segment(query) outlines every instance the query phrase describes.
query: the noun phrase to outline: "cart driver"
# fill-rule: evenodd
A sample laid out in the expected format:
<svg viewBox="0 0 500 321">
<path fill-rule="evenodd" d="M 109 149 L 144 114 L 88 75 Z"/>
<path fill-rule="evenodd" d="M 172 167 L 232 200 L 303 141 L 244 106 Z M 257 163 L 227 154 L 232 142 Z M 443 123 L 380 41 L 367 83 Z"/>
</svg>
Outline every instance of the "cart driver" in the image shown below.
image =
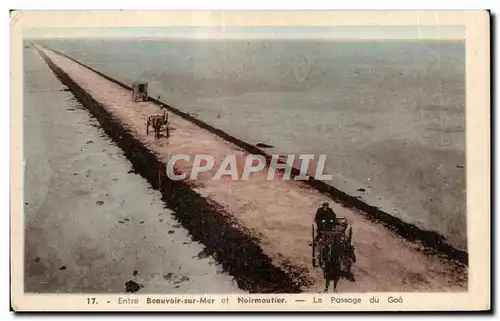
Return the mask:
<svg viewBox="0 0 500 321">
<path fill-rule="evenodd" d="M 333 226 L 331 221 L 335 221 L 336 219 L 336 215 L 333 211 L 332 208 L 329 207 L 329 203 L 326 202 L 322 204 L 322 207 L 318 208 L 315 216 L 315 220 L 318 232 L 317 237 L 316 235 L 316 240 L 318 240 L 320 235 L 319 231 L 331 230 Z"/>
</svg>

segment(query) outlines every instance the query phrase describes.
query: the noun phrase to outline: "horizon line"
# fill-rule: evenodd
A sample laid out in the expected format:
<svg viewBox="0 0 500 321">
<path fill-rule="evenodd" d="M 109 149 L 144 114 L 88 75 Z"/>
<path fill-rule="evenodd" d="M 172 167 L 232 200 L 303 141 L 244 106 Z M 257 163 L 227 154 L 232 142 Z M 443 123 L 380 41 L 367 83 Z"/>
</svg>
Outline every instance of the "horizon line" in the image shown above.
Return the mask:
<svg viewBox="0 0 500 321">
<path fill-rule="evenodd" d="M 459 37 L 456 38 L 452 37 L 441 38 L 437 37 L 427 37 L 423 36 L 417 37 L 315 37 L 311 36 L 295 37 L 199 37 L 165 36 L 148 36 L 144 37 L 138 36 L 94 36 L 86 35 L 84 36 L 53 36 L 31 37 L 23 37 L 23 40 L 38 40 L 71 39 L 84 39 L 107 40 L 113 40 L 117 39 L 128 40 L 186 40 L 194 41 L 201 40 L 213 40 L 211 41 L 226 40 L 257 41 L 260 40 L 313 40 L 336 41 L 387 41 L 391 40 L 400 41 L 404 40 L 409 41 L 430 41 L 428 40 L 437 41 L 465 41 L 466 39 Z"/>
</svg>

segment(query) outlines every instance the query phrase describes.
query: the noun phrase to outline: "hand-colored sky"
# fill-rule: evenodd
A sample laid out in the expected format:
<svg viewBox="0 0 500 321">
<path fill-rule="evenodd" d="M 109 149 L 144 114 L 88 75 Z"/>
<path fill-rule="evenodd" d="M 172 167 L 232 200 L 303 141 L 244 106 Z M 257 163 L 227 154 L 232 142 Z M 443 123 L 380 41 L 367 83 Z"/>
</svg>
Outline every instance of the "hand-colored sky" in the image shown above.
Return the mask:
<svg viewBox="0 0 500 321">
<path fill-rule="evenodd" d="M 305 38 L 326 39 L 453 39 L 465 39 L 465 27 L 460 26 L 341 26 L 335 27 L 229 27 L 223 28 L 195 27 L 149 27 L 95 28 L 33 28 L 23 30 L 24 38 L 52 38 L 56 37 L 101 38 L 182 38 L 205 39 L 301 39 Z"/>
</svg>

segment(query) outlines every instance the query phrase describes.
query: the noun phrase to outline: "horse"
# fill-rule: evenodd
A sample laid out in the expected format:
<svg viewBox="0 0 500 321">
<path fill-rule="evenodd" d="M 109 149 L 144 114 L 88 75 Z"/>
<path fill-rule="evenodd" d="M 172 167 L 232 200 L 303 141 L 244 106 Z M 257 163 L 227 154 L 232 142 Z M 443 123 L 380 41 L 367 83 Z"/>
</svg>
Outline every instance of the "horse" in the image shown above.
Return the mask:
<svg viewBox="0 0 500 321">
<path fill-rule="evenodd" d="M 147 120 L 147 125 L 146 134 L 149 134 L 149 125 L 150 127 L 151 125 L 154 130 L 155 134 L 155 139 L 159 139 L 160 137 L 160 131 L 162 127 L 162 126 L 166 125 L 166 127 L 167 139 L 170 135 L 168 117 L 168 115 L 165 110 L 163 115 L 153 115 L 148 117 Z"/>
<path fill-rule="evenodd" d="M 343 277 L 352 282 L 355 281 L 354 277 L 351 272 L 351 265 L 356 262 L 356 258 L 352 244 L 345 244 L 337 238 L 337 242 L 325 242 L 322 252 L 322 259 L 320 263 L 325 281 L 325 288 L 324 292 L 328 292 L 331 281 L 334 281 L 334 292 L 337 292 L 337 287 L 339 280 Z"/>
</svg>

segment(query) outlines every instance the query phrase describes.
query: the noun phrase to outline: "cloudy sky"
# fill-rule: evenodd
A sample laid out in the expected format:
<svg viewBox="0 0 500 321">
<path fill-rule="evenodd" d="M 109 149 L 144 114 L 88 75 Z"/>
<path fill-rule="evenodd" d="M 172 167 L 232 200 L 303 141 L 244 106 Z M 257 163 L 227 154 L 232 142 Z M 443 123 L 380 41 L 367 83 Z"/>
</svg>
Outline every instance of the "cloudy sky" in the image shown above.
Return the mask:
<svg viewBox="0 0 500 321">
<path fill-rule="evenodd" d="M 465 27 L 460 26 L 343 26 L 333 27 L 228 27 L 224 28 L 202 27 L 153 27 L 149 28 L 143 27 L 97 28 L 29 28 L 23 30 L 24 38 L 53 38 L 57 37 L 100 38 L 178 38 L 201 39 L 309 39 L 431 39 L 465 39 Z"/>
</svg>

